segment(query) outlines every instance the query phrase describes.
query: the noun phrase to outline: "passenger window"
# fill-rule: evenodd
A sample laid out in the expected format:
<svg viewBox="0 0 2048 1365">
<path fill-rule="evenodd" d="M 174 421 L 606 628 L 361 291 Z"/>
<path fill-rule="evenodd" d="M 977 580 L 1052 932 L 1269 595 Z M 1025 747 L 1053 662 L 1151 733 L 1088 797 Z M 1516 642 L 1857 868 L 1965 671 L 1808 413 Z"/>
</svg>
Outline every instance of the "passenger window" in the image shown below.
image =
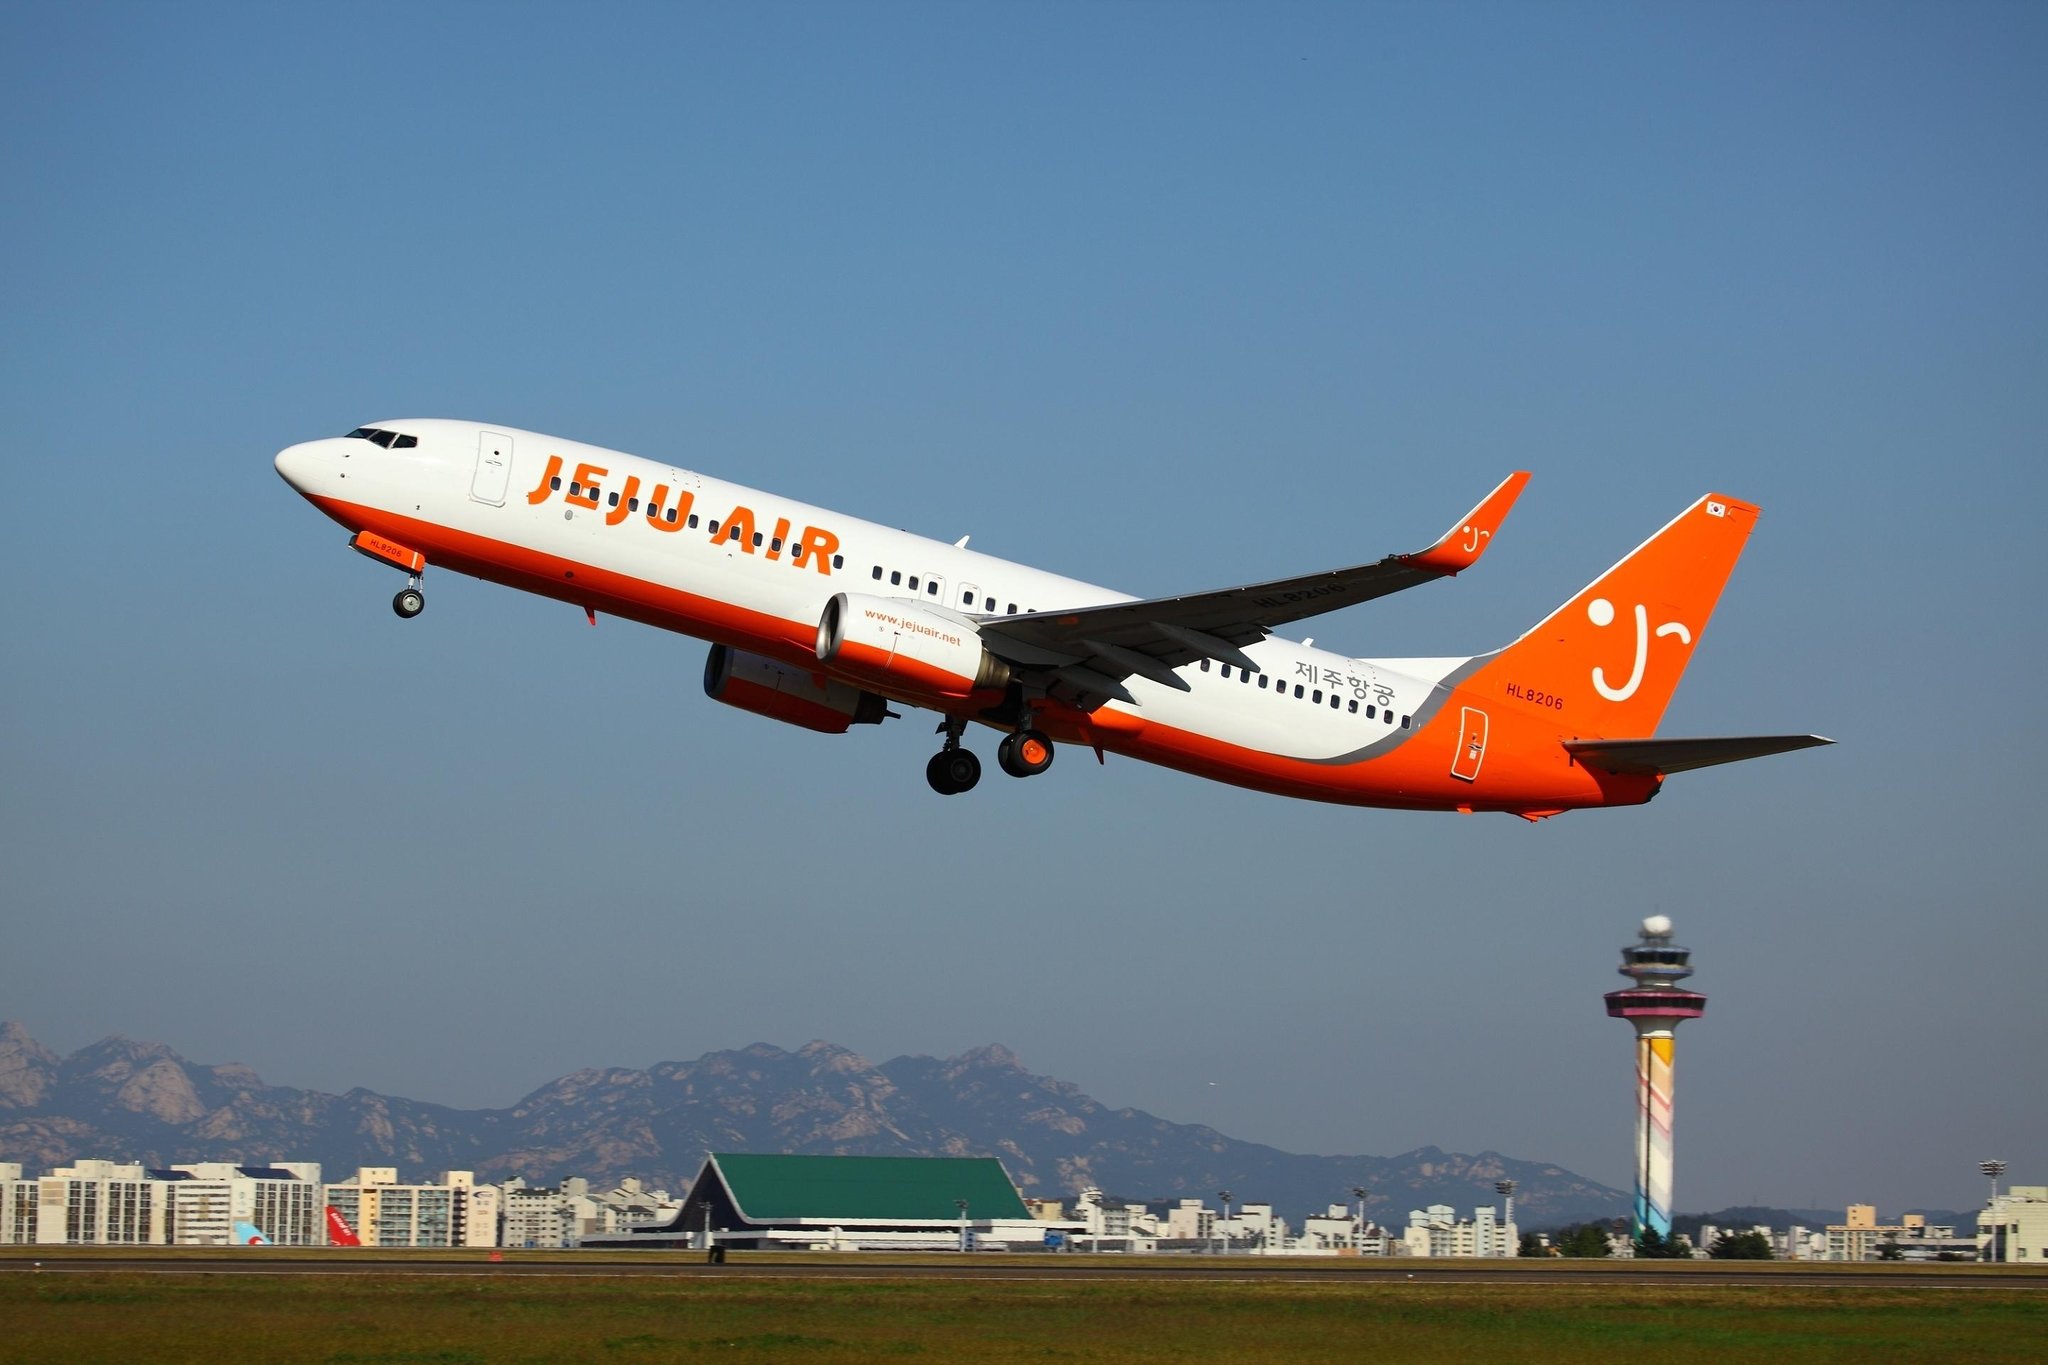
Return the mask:
<svg viewBox="0 0 2048 1365">
<path fill-rule="evenodd" d="M 1300 700 L 1304 695 L 1304 687 L 1298 683 L 1293 686 L 1293 697 Z"/>
<path fill-rule="evenodd" d="M 613 507 L 617 507 L 621 498 L 617 492 L 613 492 L 608 495 L 608 506 Z"/>
<path fill-rule="evenodd" d="M 918 590 L 920 581 L 918 575 L 912 575 L 908 577 L 907 586 L 913 592 Z"/>
<path fill-rule="evenodd" d="M 780 553 L 783 547 L 783 543 L 781 537 L 774 537 L 770 543 L 771 552 Z"/>
<path fill-rule="evenodd" d="M 640 509 L 640 500 L 636 497 L 629 500 L 629 511 L 637 513 Z"/>
<path fill-rule="evenodd" d="M 1376 708 L 1369 704 L 1365 709 L 1365 714 L 1368 719 L 1376 719 L 1377 715 Z"/>
<path fill-rule="evenodd" d="M 569 495 L 572 497 L 580 496 L 581 492 L 580 486 L 577 482 L 572 481 L 569 487 Z"/>
<path fill-rule="evenodd" d="M 878 565 L 873 567 L 872 574 L 872 578 L 876 581 L 880 581 L 883 576 L 883 568 Z"/>
<path fill-rule="evenodd" d="M 1231 666 L 1227 664 L 1222 664 L 1218 667 L 1221 678 L 1228 680 L 1232 675 L 1231 670 Z"/>
<path fill-rule="evenodd" d="M 1320 705 L 1323 699 L 1323 692 L 1319 689 L 1314 689 L 1312 696 L 1312 704 Z"/>
<path fill-rule="evenodd" d="M 1411 718 L 1409 715 L 1403 715 L 1400 720 L 1401 728 L 1405 729 L 1410 728 Z"/>
<path fill-rule="evenodd" d="M 927 582 L 926 590 L 928 595 L 938 596 L 940 586 L 938 580 L 934 579 Z"/>
<path fill-rule="evenodd" d="M 1394 721 L 1394 714 L 1389 710 L 1383 714 L 1383 720 L 1385 724 L 1392 725 Z"/>
<path fill-rule="evenodd" d="M 1200 661 L 1200 670 L 1208 673 L 1211 669 L 1211 661 L 1205 658 Z"/>
<path fill-rule="evenodd" d="M 996 607 L 996 600 L 991 596 L 984 598 L 984 609 L 992 613 Z"/>
<path fill-rule="evenodd" d="M 889 575 L 889 580 L 892 586 L 900 586 L 902 583 L 902 575 L 900 571 L 891 571 Z"/>
<path fill-rule="evenodd" d="M 842 554 L 834 554 L 831 561 L 833 569 L 843 568 L 844 564 L 844 559 Z"/>
<path fill-rule="evenodd" d="M 708 532 L 711 536 L 716 537 L 719 531 L 719 520 L 713 519 L 708 524 L 707 528 Z"/>
<path fill-rule="evenodd" d="M 753 545 L 758 548 L 764 543 L 764 535 L 758 531 L 753 534 L 752 541 Z"/>
<path fill-rule="evenodd" d="M 1240 668 L 1239 677 L 1241 683 L 1247 684 L 1251 683 L 1252 675 Z"/>
<path fill-rule="evenodd" d="M 673 524 L 677 522 L 679 513 L 677 508 L 670 508 L 665 511 L 664 515 L 665 519 L 668 523 Z"/>
<path fill-rule="evenodd" d="M 550 488 L 554 491 L 560 491 L 562 484 L 561 478 L 558 476 L 550 478 Z"/>
<path fill-rule="evenodd" d="M 1260 673 L 1258 680 L 1258 685 L 1261 690 L 1267 689 L 1269 685 L 1269 676 L 1264 673 Z"/>
<path fill-rule="evenodd" d="M 686 524 L 691 529 L 697 529 L 699 525 L 699 514 L 691 513 Z"/>
<path fill-rule="evenodd" d="M 1348 706 L 1349 713 L 1354 714 L 1358 713 L 1359 707 L 1357 700 L 1354 698 L 1349 701 Z"/>
<path fill-rule="evenodd" d="M 1338 694 L 1332 693 L 1329 699 L 1331 709 L 1335 710 L 1339 709 L 1342 700 Z"/>
<path fill-rule="evenodd" d="M 1018 606 L 1013 602 L 1007 604 L 1007 609 L 1006 614 L 1018 614 Z"/>
<path fill-rule="evenodd" d="M 974 593 L 970 590 L 963 590 L 963 605 L 967 606 L 971 608 L 974 600 Z"/>
</svg>

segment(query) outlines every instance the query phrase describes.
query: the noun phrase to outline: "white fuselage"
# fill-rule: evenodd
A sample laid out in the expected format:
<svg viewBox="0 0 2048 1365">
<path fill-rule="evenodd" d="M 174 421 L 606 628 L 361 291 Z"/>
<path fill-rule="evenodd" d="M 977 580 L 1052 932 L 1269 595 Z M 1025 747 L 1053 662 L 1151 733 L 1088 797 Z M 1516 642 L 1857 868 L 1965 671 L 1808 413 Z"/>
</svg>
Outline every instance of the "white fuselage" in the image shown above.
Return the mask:
<svg viewBox="0 0 2048 1365">
<path fill-rule="evenodd" d="M 372 511 L 421 540 L 419 528 L 434 527 L 475 552 L 441 550 L 429 559 L 495 579 L 532 568 L 530 587 L 575 602 L 810 666 L 818 620 L 831 595 L 844 591 L 912 601 L 966 620 L 1132 600 L 1129 595 L 651 459 L 511 428 L 432 419 L 381 424 L 417 437 L 417 446 L 393 451 L 346 437 L 309 442 L 280 452 L 276 466 L 293 486 L 351 527 Z M 1465 660 L 1363 660 L 1275 638 L 1247 647 L 1262 676 L 1207 663 L 1178 668 L 1187 692 L 1136 676 L 1126 682 L 1136 704 L 1112 701 L 1103 710 L 1256 753 L 1312 762 L 1352 759 L 1404 737 L 1404 719 L 1423 716 L 1437 682 Z M 657 590 L 662 609 L 644 612 L 598 583 L 625 579 Z M 833 552 L 798 554 L 806 530 L 826 532 Z M 657 489 L 677 520 L 657 523 L 646 512 Z M 479 455 L 483 443 L 504 445 L 502 474 Z M 1100 729 L 1114 751 L 1118 724 L 1106 717 Z"/>
</svg>

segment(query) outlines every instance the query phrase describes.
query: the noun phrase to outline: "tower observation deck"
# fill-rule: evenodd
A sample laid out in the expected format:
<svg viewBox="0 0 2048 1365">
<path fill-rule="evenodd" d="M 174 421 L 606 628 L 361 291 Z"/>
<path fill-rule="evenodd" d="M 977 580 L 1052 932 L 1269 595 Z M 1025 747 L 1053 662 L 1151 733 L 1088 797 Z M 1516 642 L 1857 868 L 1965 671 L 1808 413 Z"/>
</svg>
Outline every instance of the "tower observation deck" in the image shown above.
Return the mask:
<svg viewBox="0 0 2048 1365">
<path fill-rule="evenodd" d="M 1649 1229 L 1668 1241 L 1671 1235 L 1673 1155 L 1673 1050 L 1676 1024 L 1703 1015 L 1707 997 L 1679 985 L 1692 974 L 1689 950 L 1672 943 L 1672 922 L 1661 914 L 1644 919 L 1637 944 L 1623 948 L 1620 970 L 1634 985 L 1605 995 L 1608 1015 L 1631 1022 L 1636 1034 L 1637 1118 L 1633 1235 L 1639 1242 Z"/>
</svg>

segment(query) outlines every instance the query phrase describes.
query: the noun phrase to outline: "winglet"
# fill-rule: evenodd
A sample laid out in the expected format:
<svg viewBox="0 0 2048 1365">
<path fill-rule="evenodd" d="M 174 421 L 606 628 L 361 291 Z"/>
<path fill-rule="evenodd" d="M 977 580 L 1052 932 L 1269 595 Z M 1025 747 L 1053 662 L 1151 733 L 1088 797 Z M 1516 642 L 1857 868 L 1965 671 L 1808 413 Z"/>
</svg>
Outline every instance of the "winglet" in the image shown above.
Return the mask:
<svg viewBox="0 0 2048 1365">
<path fill-rule="evenodd" d="M 1476 563 L 1530 478 L 1529 471 L 1517 471 L 1506 478 L 1461 520 L 1428 549 L 1405 557 L 1408 562 L 1452 576 Z"/>
</svg>

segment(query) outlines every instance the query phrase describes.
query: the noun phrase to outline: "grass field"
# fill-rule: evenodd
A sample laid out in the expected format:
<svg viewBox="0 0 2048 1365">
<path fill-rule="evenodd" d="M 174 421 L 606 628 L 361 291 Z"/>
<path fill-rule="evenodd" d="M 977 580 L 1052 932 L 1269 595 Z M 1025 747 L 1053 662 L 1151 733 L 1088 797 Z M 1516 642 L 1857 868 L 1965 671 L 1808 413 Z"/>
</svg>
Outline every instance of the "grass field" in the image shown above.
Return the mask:
<svg viewBox="0 0 2048 1365">
<path fill-rule="evenodd" d="M 332 1362 L 336 1365 L 452 1365 L 514 1362 L 805 1361 L 931 1360 L 1120 1362 L 1362 1360 L 1377 1362 L 1573 1362 L 1662 1359 L 1877 1362 L 1936 1359 L 2037 1364 L 2048 1360 L 2048 1294 L 2016 1288 L 1930 1289 L 1848 1282 L 1842 1288 L 1624 1285 L 1618 1283 L 1466 1285 L 1343 1282 L 1296 1284 L 902 1281 L 492 1277 L 484 1267 L 476 1277 L 148 1275 L 103 1271 L 0 1275 L 0 1362 Z"/>
</svg>

